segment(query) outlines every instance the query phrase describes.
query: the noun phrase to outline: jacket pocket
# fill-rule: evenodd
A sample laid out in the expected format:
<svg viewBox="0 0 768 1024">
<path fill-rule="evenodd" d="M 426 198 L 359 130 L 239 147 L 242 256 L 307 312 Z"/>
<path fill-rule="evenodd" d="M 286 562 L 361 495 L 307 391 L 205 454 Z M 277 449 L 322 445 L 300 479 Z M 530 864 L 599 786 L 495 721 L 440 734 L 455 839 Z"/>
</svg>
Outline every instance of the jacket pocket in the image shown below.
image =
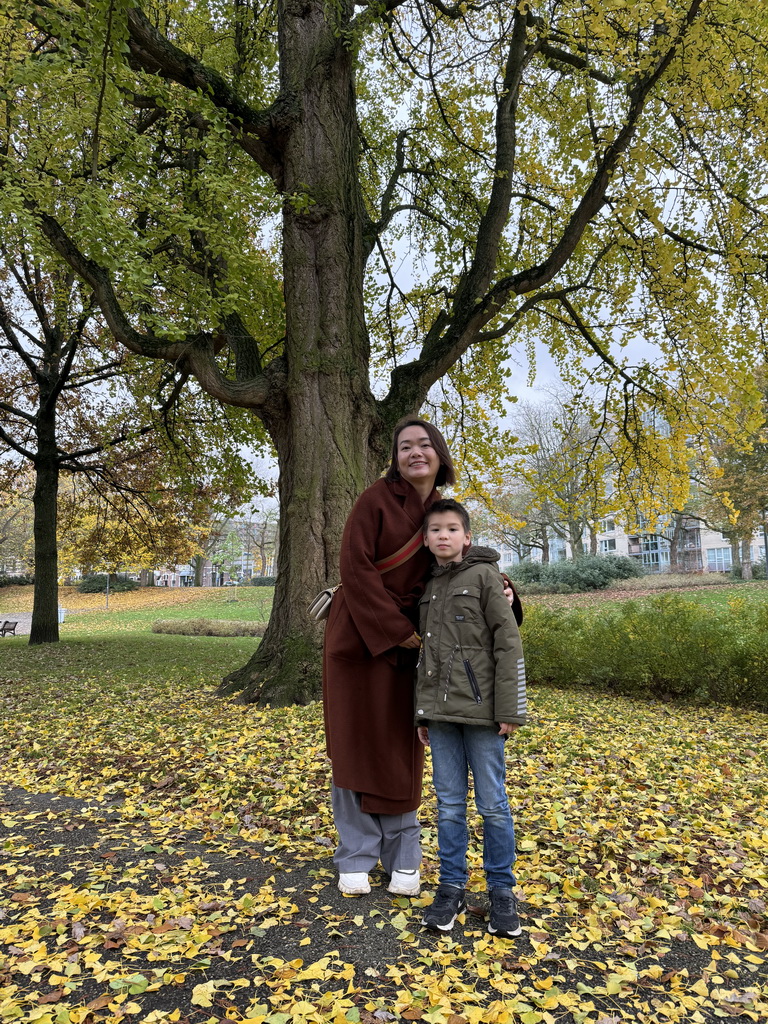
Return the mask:
<svg viewBox="0 0 768 1024">
<path fill-rule="evenodd" d="M 474 623 L 485 619 L 481 614 L 480 601 L 481 591 L 478 586 L 456 587 L 451 593 L 450 616 L 454 623 L 460 624 L 466 622 Z"/>
<path fill-rule="evenodd" d="M 480 705 L 483 703 L 479 685 L 470 661 L 464 658 L 463 663 L 465 670 L 476 704 Z"/>
</svg>

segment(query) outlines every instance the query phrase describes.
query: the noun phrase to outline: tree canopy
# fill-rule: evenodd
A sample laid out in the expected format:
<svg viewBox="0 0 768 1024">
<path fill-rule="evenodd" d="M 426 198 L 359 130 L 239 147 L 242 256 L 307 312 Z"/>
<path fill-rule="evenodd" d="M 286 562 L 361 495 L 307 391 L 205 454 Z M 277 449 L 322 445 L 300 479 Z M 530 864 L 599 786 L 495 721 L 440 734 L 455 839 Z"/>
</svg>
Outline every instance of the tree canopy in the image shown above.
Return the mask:
<svg viewBox="0 0 768 1024">
<path fill-rule="evenodd" d="M 508 400 L 507 358 L 544 341 L 568 381 L 590 380 L 605 392 L 605 414 L 636 451 L 646 408 L 664 406 L 668 437 L 653 436 L 658 472 L 679 470 L 690 422 L 732 419 L 720 389 L 724 369 L 748 411 L 758 407 L 745 370 L 764 340 L 765 278 L 767 12 L 749 0 L 530 0 L 325 2 L 120 4 L 113 0 L 35 0 L 23 6 L 11 0 L 5 56 L 0 212 L 30 225 L 88 285 L 116 340 L 136 354 L 171 362 L 223 402 L 250 408 L 264 422 L 280 459 L 281 539 L 275 614 L 256 661 L 232 683 L 263 699 L 302 698 L 314 692 L 315 632 L 301 617 L 307 595 L 335 575 L 342 523 L 356 494 L 381 469 L 393 421 L 431 402 L 469 438 L 463 457 L 469 468 L 490 461 L 498 435 L 486 418 Z"/>
</svg>

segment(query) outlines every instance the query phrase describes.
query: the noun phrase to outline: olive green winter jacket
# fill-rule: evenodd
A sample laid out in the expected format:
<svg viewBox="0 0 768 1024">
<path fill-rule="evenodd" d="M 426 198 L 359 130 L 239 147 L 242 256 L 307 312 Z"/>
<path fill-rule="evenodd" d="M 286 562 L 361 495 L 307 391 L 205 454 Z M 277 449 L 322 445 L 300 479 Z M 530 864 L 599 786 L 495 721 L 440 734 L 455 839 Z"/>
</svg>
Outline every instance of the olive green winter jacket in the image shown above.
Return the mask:
<svg viewBox="0 0 768 1024">
<path fill-rule="evenodd" d="M 524 660 L 519 631 L 513 613 L 503 592 L 503 583 L 497 567 L 498 553 L 489 548 L 471 547 L 462 562 L 433 567 L 433 576 L 420 602 L 420 627 L 422 646 L 417 672 L 415 711 L 417 724 L 440 721 L 491 726 L 499 722 L 526 724 L 526 686 Z"/>
</svg>

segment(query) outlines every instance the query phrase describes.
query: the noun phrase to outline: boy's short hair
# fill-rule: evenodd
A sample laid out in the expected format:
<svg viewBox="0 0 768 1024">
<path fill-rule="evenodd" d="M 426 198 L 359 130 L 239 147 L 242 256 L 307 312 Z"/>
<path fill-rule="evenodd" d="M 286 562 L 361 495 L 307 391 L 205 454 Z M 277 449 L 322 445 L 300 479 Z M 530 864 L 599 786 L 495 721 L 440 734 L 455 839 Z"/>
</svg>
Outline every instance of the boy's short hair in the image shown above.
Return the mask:
<svg viewBox="0 0 768 1024">
<path fill-rule="evenodd" d="M 430 519 L 433 515 L 450 512 L 457 514 L 461 520 L 466 533 L 471 532 L 469 513 L 465 507 L 456 500 L 448 498 L 436 500 L 426 511 L 423 529 L 425 533 Z"/>
</svg>

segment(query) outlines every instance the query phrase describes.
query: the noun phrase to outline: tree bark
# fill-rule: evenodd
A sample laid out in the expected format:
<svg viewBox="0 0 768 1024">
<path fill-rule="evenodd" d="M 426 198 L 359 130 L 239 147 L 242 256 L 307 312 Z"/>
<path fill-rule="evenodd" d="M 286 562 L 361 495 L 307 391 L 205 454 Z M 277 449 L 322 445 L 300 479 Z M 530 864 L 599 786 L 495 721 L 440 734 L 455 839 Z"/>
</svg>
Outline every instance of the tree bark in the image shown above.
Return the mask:
<svg viewBox="0 0 768 1024">
<path fill-rule="evenodd" d="M 56 438 L 56 411 L 55 402 L 47 402 L 47 396 L 41 395 L 36 424 L 37 454 L 34 461 L 35 473 L 35 486 L 33 499 L 34 517 L 35 580 L 34 585 L 33 610 L 29 641 L 30 645 L 59 642 L 58 617 L 57 498 L 58 494 L 59 468 Z"/>
<path fill-rule="evenodd" d="M 751 580 L 753 575 L 752 570 L 751 545 L 751 535 L 741 540 L 741 576 L 743 580 Z"/>
<path fill-rule="evenodd" d="M 301 115 L 286 140 L 284 165 L 283 266 L 286 301 L 286 388 L 262 416 L 277 451 L 279 466 L 280 529 L 276 587 L 272 615 L 258 650 L 245 667 L 225 678 L 219 691 L 225 693 L 241 690 L 241 700 L 273 704 L 303 703 L 316 698 L 320 687 L 319 645 L 322 628 L 308 620 L 306 608 L 316 592 L 336 579 L 343 526 L 355 500 L 380 469 L 381 431 L 368 381 L 369 346 L 364 311 L 363 280 L 368 251 L 366 233 L 368 223 L 357 175 L 358 140 L 354 90 L 353 57 L 333 22 L 332 9 L 316 1 L 300 5 L 286 4 L 281 22 L 284 86 L 300 94 Z"/>
<path fill-rule="evenodd" d="M 731 550 L 732 566 L 733 569 L 738 569 L 741 574 L 741 567 L 740 544 L 738 539 L 732 537 L 729 541 Z"/>
<path fill-rule="evenodd" d="M 681 556 L 680 546 L 683 542 L 685 537 L 684 516 L 680 514 L 675 514 L 673 522 L 673 531 L 670 540 L 670 573 L 679 573 L 687 571 L 684 554 Z"/>
<path fill-rule="evenodd" d="M 198 588 L 202 586 L 202 581 L 204 562 L 205 560 L 203 555 L 195 555 L 193 559 L 194 575 L 194 587 Z"/>
<path fill-rule="evenodd" d="M 541 546 L 542 556 L 541 560 L 543 564 L 548 564 L 550 561 L 550 548 L 549 535 L 545 526 L 541 531 Z"/>
<path fill-rule="evenodd" d="M 569 541 L 571 549 L 571 555 L 573 559 L 584 556 L 583 531 L 583 526 L 581 522 L 568 521 L 568 527 Z"/>
</svg>

